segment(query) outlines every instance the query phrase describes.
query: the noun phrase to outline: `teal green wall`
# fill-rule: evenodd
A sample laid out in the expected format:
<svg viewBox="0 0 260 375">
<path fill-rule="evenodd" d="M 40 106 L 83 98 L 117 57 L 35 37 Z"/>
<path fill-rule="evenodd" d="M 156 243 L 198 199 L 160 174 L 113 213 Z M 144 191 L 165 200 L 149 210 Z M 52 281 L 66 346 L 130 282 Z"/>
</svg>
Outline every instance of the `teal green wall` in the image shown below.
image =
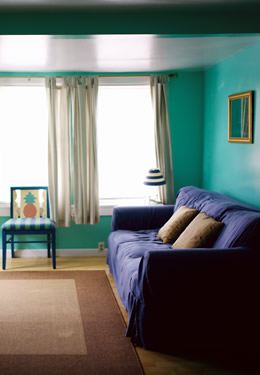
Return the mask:
<svg viewBox="0 0 260 375">
<path fill-rule="evenodd" d="M 187 73 L 181 72 L 176 80 L 175 78 L 170 79 L 169 88 L 169 116 L 171 132 L 173 159 L 174 180 L 175 194 L 182 186 L 193 185 L 201 187 L 202 183 L 202 160 L 203 138 L 203 109 L 204 76 L 202 72 Z"/>
<path fill-rule="evenodd" d="M 203 187 L 212 190 L 227 194 L 232 197 L 236 198 L 260 208 L 260 98 L 260 42 L 258 44 L 241 52 L 240 53 L 209 69 L 205 73 L 205 114 L 204 137 L 203 174 Z M 254 90 L 254 144 L 228 143 L 228 96 L 234 94 L 250 90 Z"/>
<path fill-rule="evenodd" d="M 205 5 L 201 7 L 183 6 L 179 5 L 176 7 L 151 7 L 144 9 L 132 7 L 121 7 L 116 6 L 109 9 L 102 10 L 94 9 L 87 11 L 82 10 L 78 11 L 73 10 L 67 11 L 47 10 L 36 11 L 28 10 L 22 11 L 16 7 L 11 11 L 1 11 L 0 16 L 0 34 L 7 34 L 11 35 L 18 34 L 67 35 L 108 34 L 177 34 L 181 35 L 196 34 L 201 34 L 254 33 L 260 32 L 259 13 L 259 5 L 250 6 L 237 4 L 232 7 L 225 6 L 215 7 L 210 4 L 209 6 Z"/>
<path fill-rule="evenodd" d="M 88 248 L 93 249 L 98 248 L 98 242 L 105 242 L 105 247 L 107 247 L 107 239 L 109 234 L 111 230 L 111 216 L 100 216 L 100 224 L 90 225 L 77 225 L 73 223 L 70 228 L 61 227 L 57 229 L 57 248 L 66 249 L 72 248 L 79 249 L 83 249 Z"/>
</svg>

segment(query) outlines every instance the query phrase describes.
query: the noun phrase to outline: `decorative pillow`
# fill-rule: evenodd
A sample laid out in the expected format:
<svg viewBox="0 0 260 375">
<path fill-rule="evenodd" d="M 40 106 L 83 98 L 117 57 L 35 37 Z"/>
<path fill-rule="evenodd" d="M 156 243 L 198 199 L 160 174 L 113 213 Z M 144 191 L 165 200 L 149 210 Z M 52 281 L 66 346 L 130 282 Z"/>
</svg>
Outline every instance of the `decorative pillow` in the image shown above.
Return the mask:
<svg viewBox="0 0 260 375">
<path fill-rule="evenodd" d="M 199 212 L 199 210 L 186 207 L 187 206 L 181 206 L 164 225 L 159 231 L 157 235 L 157 237 L 163 241 L 165 243 L 174 243 L 179 236 L 187 226 L 194 218 Z"/>
<path fill-rule="evenodd" d="M 194 219 L 187 227 L 172 246 L 173 249 L 179 248 L 177 249 L 189 248 L 210 247 L 216 239 L 220 231 L 224 225 L 224 223 L 216 221 L 216 220 L 209 216 L 204 212 L 200 212 Z"/>
</svg>

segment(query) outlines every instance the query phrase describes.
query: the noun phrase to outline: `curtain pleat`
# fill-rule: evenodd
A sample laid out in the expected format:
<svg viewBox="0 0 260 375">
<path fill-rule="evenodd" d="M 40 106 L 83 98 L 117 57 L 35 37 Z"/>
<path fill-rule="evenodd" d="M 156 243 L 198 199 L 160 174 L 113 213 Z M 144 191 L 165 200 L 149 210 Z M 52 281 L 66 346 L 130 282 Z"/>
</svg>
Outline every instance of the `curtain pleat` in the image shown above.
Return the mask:
<svg viewBox="0 0 260 375">
<path fill-rule="evenodd" d="M 97 167 L 96 124 L 97 94 L 98 92 L 98 77 L 91 78 L 67 77 L 62 78 L 62 88 L 58 90 L 55 78 L 46 78 L 46 89 L 48 105 L 48 162 L 50 206 L 51 218 L 57 223 L 55 225 L 70 226 L 71 216 L 71 195 L 73 195 L 74 205 L 74 216 L 76 224 L 94 224 L 99 222 L 98 172 Z M 71 142 L 71 131 L 73 137 Z"/>
<path fill-rule="evenodd" d="M 55 78 L 46 78 L 46 89 L 48 104 L 48 152 L 49 186 L 50 207 L 51 217 L 57 224 L 55 225 L 70 226 L 71 218 L 71 195 L 73 196 L 74 210 L 73 216 L 75 219 L 76 224 L 95 224 L 99 222 L 98 170 L 97 160 L 96 131 L 96 119 L 98 84 L 98 77 L 78 78 L 80 77 L 64 77 L 62 80 L 62 88 L 58 90 Z"/>
<path fill-rule="evenodd" d="M 45 82 L 47 98 L 48 116 L 48 184 L 49 190 L 50 212 L 50 216 L 57 224 L 58 220 L 58 189 L 57 172 L 58 168 L 57 164 L 58 160 L 57 155 L 57 141 L 56 124 L 57 102 L 58 102 L 57 98 L 56 79 L 54 78 L 46 78 Z"/>
<path fill-rule="evenodd" d="M 73 182 L 74 201 L 75 213 L 75 224 L 95 224 L 99 222 L 99 207 L 98 184 L 97 147 L 96 149 L 96 115 L 98 84 L 98 77 L 89 77 L 85 78 L 75 79 L 72 90 L 72 111 L 73 133 L 73 166 L 72 170 Z"/>
<path fill-rule="evenodd" d="M 71 108 L 69 80 L 70 79 L 64 78 L 62 83 L 62 87 L 60 91 L 60 104 L 59 117 L 60 121 L 58 122 L 59 126 L 59 139 L 58 146 L 59 144 L 58 153 L 59 166 L 58 173 L 59 177 L 58 190 L 58 202 L 59 224 L 66 227 L 70 227 L 71 215 Z"/>
<path fill-rule="evenodd" d="M 98 176 L 98 171 L 97 148 L 97 132 L 96 128 L 97 116 L 97 107 L 98 85 L 98 77 L 92 77 L 87 80 L 89 80 L 87 88 L 87 103 L 89 121 L 87 122 L 88 142 L 88 146 L 89 154 L 88 152 L 89 171 L 88 175 L 89 193 L 88 199 L 89 205 L 89 211 L 90 223 L 95 223 L 99 222 L 99 199 Z"/>
<path fill-rule="evenodd" d="M 155 145 L 157 166 L 165 177 L 166 179 L 166 185 L 159 186 L 159 191 L 160 199 L 163 204 L 170 204 L 174 203 L 174 186 L 173 175 L 172 154 L 170 130 L 168 112 L 168 75 L 153 75 L 150 79 L 151 95 L 154 114 L 155 136 Z"/>
<path fill-rule="evenodd" d="M 70 113 L 70 89 L 67 79 L 63 79 L 62 88 L 58 90 L 55 78 L 47 78 L 45 79 L 48 104 L 48 166 L 50 209 L 51 217 L 55 222 L 57 226 L 64 226 L 69 227 L 71 218 L 71 185 L 70 170 L 71 166 L 70 161 L 70 145 L 71 141 L 70 130 L 71 126 Z"/>
</svg>

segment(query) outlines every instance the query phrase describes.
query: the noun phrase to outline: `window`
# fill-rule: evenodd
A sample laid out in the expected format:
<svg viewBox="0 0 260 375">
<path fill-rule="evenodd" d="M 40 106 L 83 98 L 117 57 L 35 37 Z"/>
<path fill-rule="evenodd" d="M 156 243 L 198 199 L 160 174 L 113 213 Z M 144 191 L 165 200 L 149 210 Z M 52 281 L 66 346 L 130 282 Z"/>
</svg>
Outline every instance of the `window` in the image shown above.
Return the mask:
<svg viewBox="0 0 260 375">
<path fill-rule="evenodd" d="M 151 187 L 148 187 L 143 184 L 148 169 L 156 166 L 155 159 L 155 153 L 153 115 L 149 81 L 144 84 L 131 83 L 131 78 L 127 85 L 123 83 L 117 84 L 117 80 L 113 79 L 116 81 L 113 85 L 109 84 L 103 86 L 101 80 L 99 89 L 98 98 L 97 127 L 98 151 L 99 175 L 99 189 L 100 199 L 103 204 L 120 204 L 120 202 L 129 204 L 144 203 L 144 196 L 147 196 L 147 188 L 151 194 Z"/>
<path fill-rule="evenodd" d="M 48 143 L 47 108 L 45 87 L 21 86 L 0 86 L 0 152 L 0 174 L 1 178 L 0 191 L 0 202 L 10 202 L 10 186 L 48 185 L 48 155 Z"/>
<path fill-rule="evenodd" d="M 153 115 L 149 81 L 149 77 L 114 78 L 100 78 L 100 84 L 98 98 L 97 131 L 99 174 L 99 192 L 101 205 L 126 204 L 144 204 L 144 196 L 151 194 L 153 188 L 145 186 L 143 182 L 148 169 L 156 167 L 155 158 Z M 48 121 L 46 95 L 44 84 L 44 79 L 13 78 L 1 78 L 0 91 L 0 161 L 0 174 L 1 178 L 0 191 L 0 207 L 8 207 L 10 200 L 10 186 L 48 185 Z M 7 216 L 8 211 L 4 210 Z"/>
</svg>

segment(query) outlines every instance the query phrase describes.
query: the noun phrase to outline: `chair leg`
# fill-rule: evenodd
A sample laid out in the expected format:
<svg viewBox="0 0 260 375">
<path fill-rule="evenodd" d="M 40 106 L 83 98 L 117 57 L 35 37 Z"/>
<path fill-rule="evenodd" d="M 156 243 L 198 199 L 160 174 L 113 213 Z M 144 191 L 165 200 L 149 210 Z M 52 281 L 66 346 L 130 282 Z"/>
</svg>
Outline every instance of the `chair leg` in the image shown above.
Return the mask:
<svg viewBox="0 0 260 375">
<path fill-rule="evenodd" d="M 53 269 L 56 269 L 56 238 L 55 229 L 52 233 L 52 261 Z"/>
<path fill-rule="evenodd" d="M 2 230 L 2 269 L 5 270 L 6 266 L 6 234 L 4 230 Z"/>
<path fill-rule="evenodd" d="M 14 236 L 11 236 L 11 254 L 12 258 L 15 258 L 14 247 Z"/>
<path fill-rule="evenodd" d="M 51 237 L 48 233 L 47 237 L 48 245 L 48 258 L 50 258 L 51 257 L 50 246 Z"/>
</svg>

